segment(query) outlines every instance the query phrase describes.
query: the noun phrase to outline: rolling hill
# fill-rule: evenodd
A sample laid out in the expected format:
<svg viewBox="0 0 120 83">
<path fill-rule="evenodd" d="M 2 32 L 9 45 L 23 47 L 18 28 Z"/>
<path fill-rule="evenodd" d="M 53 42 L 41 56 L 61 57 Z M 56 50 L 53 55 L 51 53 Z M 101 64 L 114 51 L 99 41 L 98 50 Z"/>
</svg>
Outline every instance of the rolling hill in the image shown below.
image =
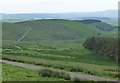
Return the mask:
<svg viewBox="0 0 120 83">
<path fill-rule="evenodd" d="M 92 26 L 104 31 L 111 31 L 116 29 L 117 27 L 116 26 L 112 26 L 109 24 L 103 22 L 99 20 L 93 20 L 90 19 L 86 20 L 82 20 L 78 22 L 81 22 L 87 25 L 88 24 L 90 26 Z"/>
<path fill-rule="evenodd" d="M 81 22 L 75 21 L 66 20 L 54 19 L 51 19 L 47 20 L 40 20 L 28 21 L 13 23 L 3 23 L 3 40 L 17 40 L 23 36 L 29 29 L 30 27 L 31 29 L 27 35 L 21 40 L 24 41 L 31 41 L 48 40 L 77 40 L 77 39 L 79 40 L 84 39 L 91 36 L 97 36 L 108 32 L 104 31 L 106 30 L 102 30 L 98 28 L 96 28 L 95 24 L 93 25 L 88 25 Z M 100 24 L 107 25 L 106 23 L 102 23 Z"/>
<path fill-rule="evenodd" d="M 2 39 L 5 40 L 18 40 L 20 36 L 21 37 L 23 35 L 28 28 L 29 27 L 19 25 L 17 24 L 9 23 L 5 22 L 3 23 L 2 24 Z"/>
<path fill-rule="evenodd" d="M 117 29 L 113 30 L 111 33 L 107 34 L 104 34 L 103 37 L 109 37 L 118 38 L 118 33 L 119 35 L 120 31 L 117 30 L 119 29 Z"/>
</svg>

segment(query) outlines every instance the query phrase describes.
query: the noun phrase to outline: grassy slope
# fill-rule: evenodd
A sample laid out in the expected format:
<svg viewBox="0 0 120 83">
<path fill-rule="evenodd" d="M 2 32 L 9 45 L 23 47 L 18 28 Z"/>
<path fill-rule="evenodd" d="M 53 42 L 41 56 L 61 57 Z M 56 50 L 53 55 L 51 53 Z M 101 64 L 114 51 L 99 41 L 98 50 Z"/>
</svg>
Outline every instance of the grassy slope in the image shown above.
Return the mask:
<svg viewBox="0 0 120 83">
<path fill-rule="evenodd" d="M 4 41 L 4 39 L 7 40 L 16 40 L 20 38 L 20 36 L 21 38 L 23 34 L 27 31 L 28 27 L 15 24 L 5 22 L 3 23 L 2 24 L 2 33 L 3 37 L 2 35 Z"/>
<path fill-rule="evenodd" d="M 100 56 L 102 55 L 97 55 L 87 50 L 80 45 L 80 43 L 72 42 L 67 42 L 67 44 L 62 42 L 60 43 L 56 42 L 51 42 L 51 44 L 43 44 L 42 42 L 36 43 L 25 43 L 19 42 L 17 45 L 21 47 L 23 50 L 21 51 L 17 49 L 13 49 L 10 53 L 3 54 L 3 58 L 5 59 L 12 60 L 21 61 L 27 63 L 34 64 L 47 67 L 62 69 L 69 71 L 71 71 L 72 68 L 74 70 L 72 71 L 83 73 L 90 74 L 92 73 L 88 73 L 89 71 L 93 73 L 98 76 L 105 77 L 109 77 L 114 78 L 116 72 L 116 66 L 115 62 L 110 59 L 106 57 L 107 58 Z M 7 46 L 5 44 L 4 48 L 9 48 L 8 44 Z M 12 46 L 15 46 L 11 44 L 10 48 L 12 49 L 11 45 Z M 5 42 L 4 41 L 3 46 Z M 79 69 L 80 67 L 80 71 Z M 112 70 L 114 71 L 111 71 Z"/>
<path fill-rule="evenodd" d="M 10 25 L 10 23 L 8 24 L 4 24 L 3 27 L 3 39 L 13 39 L 15 40 L 19 38 L 23 32 L 23 31 L 25 32 L 26 31 L 26 27 L 28 26 L 32 28 L 32 29 L 29 33 L 23 40 L 33 40 L 31 41 L 42 40 L 69 40 L 80 39 L 87 38 L 87 37 L 95 35 L 95 37 L 98 33 L 103 34 L 104 32 L 100 30 L 95 27 L 91 26 L 87 26 L 87 25 L 76 21 L 62 20 L 43 20 L 39 21 L 32 21 L 20 22 L 13 24 Z M 20 26 L 24 26 L 25 27 L 20 27 Z M 17 33 L 19 34 L 14 34 Z M 9 38 L 8 36 L 9 34 Z"/>
<path fill-rule="evenodd" d="M 119 33 L 117 29 L 108 34 L 104 34 L 103 36 L 107 37 L 111 37 L 118 38 L 118 35 Z"/>
<path fill-rule="evenodd" d="M 5 32 L 9 31 L 12 33 L 8 34 L 3 34 L 3 38 L 7 39 L 16 40 L 23 34 L 23 30 L 25 32 L 27 29 L 24 30 L 24 26 L 25 27 L 28 26 L 32 28 L 32 30 L 30 32 L 23 40 L 30 40 L 34 41 L 42 39 L 44 40 L 37 42 L 37 44 L 33 42 L 17 42 L 18 43 L 17 45 L 23 48 L 23 51 L 21 52 L 20 50 L 14 49 L 12 51 L 13 54 L 5 54 L 5 56 L 3 57 L 10 58 L 26 61 L 25 62 L 36 64 L 36 63 L 41 64 L 42 62 L 43 66 L 45 66 L 55 68 L 61 68 L 61 67 L 65 70 L 69 71 L 70 68 L 77 69 L 77 67 L 83 68 L 82 74 L 83 73 L 89 74 L 89 71 L 93 72 L 96 75 L 106 77 L 111 77 L 113 78 L 116 72 L 114 72 L 116 69 L 115 63 L 111 60 L 107 58 L 99 56 L 90 52 L 82 47 L 81 45 L 83 41 L 81 42 L 80 40 L 94 35 L 95 37 L 98 33 L 103 34 L 108 34 L 104 31 L 100 30 L 95 27 L 91 25 L 87 25 L 79 22 L 74 21 L 62 20 L 43 20 L 41 21 L 29 21 L 16 23 L 10 25 L 17 25 L 12 27 L 10 26 L 3 27 L 3 28 L 3 30 L 5 30 Z M 8 45 L 8 43 L 12 46 L 16 46 L 12 44 L 15 43 L 17 43 L 14 41 L 4 41 L 3 45 L 5 45 L 4 48 L 7 49 L 6 45 Z M 20 30 L 19 30 L 15 28 L 19 26 L 23 26 L 23 27 L 19 27 Z M 19 32 L 15 34 L 14 31 L 15 33 L 14 29 L 17 31 Z M 20 56 L 15 56 L 17 55 L 16 53 L 20 54 Z M 28 56 L 25 54 L 24 53 L 28 53 Z M 68 56 L 72 57 L 74 58 L 69 58 Z M 18 34 L 18 33 L 20 33 L 19 37 Z M 9 38 L 6 37 L 9 35 Z M 80 72 L 79 70 L 76 72 Z M 110 70 L 114 70 L 113 72 Z M 6 28 L 8 29 L 4 29 L 4 28 Z M 23 54 L 25 55 L 23 56 L 22 54 Z"/>
<path fill-rule="evenodd" d="M 114 26 L 113 24 L 107 24 L 107 23 L 103 23 L 103 22 L 96 22 L 96 23 L 91 23 L 91 24 L 88 24 L 89 26 L 93 26 L 96 27 L 96 28 L 103 27 L 100 29 L 104 31 L 107 31 L 105 32 L 106 33 L 100 36 L 105 36 L 105 37 L 115 37 L 115 38 L 118 37 L 118 29 L 116 28 L 116 26 Z M 87 25 L 87 24 L 86 25 Z M 97 26 L 97 27 L 96 26 Z"/>
<path fill-rule="evenodd" d="M 25 69 L 20 67 L 16 67 L 11 65 L 3 64 L 2 66 L 3 68 L 3 72 L 2 70 L 3 74 L 3 81 L 47 81 L 45 80 L 50 81 L 59 81 L 64 79 L 55 78 L 51 77 L 43 77 L 39 76 L 38 71 L 31 70 L 29 69 Z"/>
<path fill-rule="evenodd" d="M 105 23 L 99 20 L 82 20 L 78 22 L 80 22 L 84 23 L 84 24 L 95 27 L 103 31 L 111 31 L 117 28 L 116 27 L 116 26 L 112 24 Z"/>
<path fill-rule="evenodd" d="M 111 31 L 115 29 L 115 27 L 109 24 L 102 22 L 99 22 L 95 23 L 89 24 L 101 30 L 106 31 Z"/>
</svg>

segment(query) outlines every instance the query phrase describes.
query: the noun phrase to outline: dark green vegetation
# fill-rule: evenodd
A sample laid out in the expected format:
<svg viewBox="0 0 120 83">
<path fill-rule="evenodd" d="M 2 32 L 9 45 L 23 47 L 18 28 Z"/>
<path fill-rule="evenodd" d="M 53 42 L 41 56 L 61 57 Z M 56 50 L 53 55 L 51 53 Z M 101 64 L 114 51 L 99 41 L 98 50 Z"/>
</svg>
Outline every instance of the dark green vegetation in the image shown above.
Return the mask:
<svg viewBox="0 0 120 83">
<path fill-rule="evenodd" d="M 90 19 L 86 20 L 82 20 L 78 21 L 86 24 L 96 23 L 101 22 L 103 21 L 97 20 L 93 20 Z"/>
<path fill-rule="evenodd" d="M 76 21 L 64 20 L 59 20 L 53 19 L 55 20 L 43 20 L 29 21 L 13 23 L 3 23 L 3 59 L 18 62 L 26 63 L 35 65 L 40 66 L 60 69 L 62 70 L 83 74 L 87 74 L 92 75 L 109 78 L 116 79 L 117 77 L 117 68 L 116 62 L 107 57 L 104 57 L 103 54 L 97 54 L 83 47 L 83 44 L 85 40 L 89 37 L 96 36 L 94 37 L 103 36 L 109 36 L 110 33 L 112 35 L 115 31 L 115 35 L 117 30 L 115 27 L 99 21 L 94 23 L 87 24 L 80 22 Z M 28 33 L 21 41 L 16 41 L 19 39 L 29 30 L 30 27 L 31 29 Z M 97 24 L 99 24 L 101 28 L 96 27 Z M 54 77 L 60 78 L 57 76 L 53 74 L 53 78 Z M 73 80 L 80 81 L 77 78 Z M 104 27 L 105 26 L 106 26 L 108 27 Z"/>
<path fill-rule="evenodd" d="M 116 26 L 112 26 L 109 24 L 107 24 L 101 21 L 97 20 L 82 20 L 78 22 L 81 22 L 87 25 L 88 23 L 90 27 L 90 25 L 93 27 L 95 27 L 103 31 L 111 31 L 117 29 L 117 27 Z"/>
<path fill-rule="evenodd" d="M 83 46 L 88 49 L 94 51 L 94 52 L 104 56 L 110 57 L 112 59 L 117 61 L 117 63 L 119 58 L 118 51 L 118 38 L 114 38 L 100 37 L 91 37 L 93 38 L 88 38 L 85 42 Z"/>
<path fill-rule="evenodd" d="M 92 25 L 101 30 L 106 31 L 111 31 L 115 29 L 117 27 L 114 27 L 108 24 L 99 22 L 97 23 L 93 23 Z"/>
<path fill-rule="evenodd" d="M 70 80 L 71 79 L 70 75 L 64 72 L 59 71 L 55 71 L 48 69 L 42 69 L 39 74 L 40 75 L 43 77 L 51 77 L 62 78 L 66 80 Z"/>
</svg>

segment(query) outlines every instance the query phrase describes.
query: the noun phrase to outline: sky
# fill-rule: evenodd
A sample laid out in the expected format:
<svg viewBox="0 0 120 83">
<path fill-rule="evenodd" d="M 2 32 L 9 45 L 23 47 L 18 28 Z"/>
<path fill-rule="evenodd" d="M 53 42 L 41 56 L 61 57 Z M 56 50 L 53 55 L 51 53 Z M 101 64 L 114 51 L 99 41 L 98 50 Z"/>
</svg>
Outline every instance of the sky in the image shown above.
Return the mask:
<svg viewBox="0 0 120 83">
<path fill-rule="evenodd" d="M 3 13 L 60 13 L 75 12 L 93 12 L 97 11 L 112 10 L 117 10 L 118 8 L 118 1 L 120 0 L 0 0 L 0 12 Z"/>
</svg>

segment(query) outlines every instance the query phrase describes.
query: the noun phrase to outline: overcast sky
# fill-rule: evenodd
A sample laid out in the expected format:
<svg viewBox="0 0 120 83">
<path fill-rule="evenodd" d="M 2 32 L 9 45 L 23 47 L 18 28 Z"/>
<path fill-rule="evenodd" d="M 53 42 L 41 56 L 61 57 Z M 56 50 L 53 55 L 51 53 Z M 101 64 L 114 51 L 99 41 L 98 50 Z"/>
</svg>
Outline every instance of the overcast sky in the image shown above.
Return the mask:
<svg viewBox="0 0 120 83">
<path fill-rule="evenodd" d="M 118 1 L 120 0 L 0 0 L 0 10 L 3 10 L 1 11 L 0 12 L 5 13 L 56 13 L 71 12 L 87 12 L 100 11 L 109 10 L 113 9 L 111 10 L 117 9 L 118 5 Z"/>
</svg>

